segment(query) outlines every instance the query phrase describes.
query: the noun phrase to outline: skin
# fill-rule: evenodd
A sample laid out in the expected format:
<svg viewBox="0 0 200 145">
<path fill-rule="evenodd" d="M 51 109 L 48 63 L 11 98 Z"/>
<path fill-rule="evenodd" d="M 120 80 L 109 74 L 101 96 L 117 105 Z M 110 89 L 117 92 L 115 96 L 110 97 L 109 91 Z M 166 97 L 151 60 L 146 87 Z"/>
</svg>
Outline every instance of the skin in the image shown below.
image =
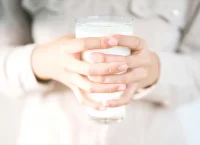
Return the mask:
<svg viewBox="0 0 200 145">
<path fill-rule="evenodd" d="M 160 67 L 159 64 L 159 60 L 157 56 L 154 52 L 149 51 L 145 41 L 141 39 L 134 36 L 114 35 L 109 37 L 87 38 L 75 39 L 74 36 L 65 36 L 49 43 L 40 45 L 33 50 L 32 57 L 32 67 L 33 71 L 37 78 L 44 80 L 55 80 L 67 86 L 74 91 L 78 92 L 82 97 L 77 99 L 81 102 L 80 103 L 98 110 L 104 110 L 108 107 L 115 107 L 128 104 L 130 103 L 132 97 L 138 89 L 150 86 L 156 82 L 159 76 Z M 117 45 L 127 47 L 131 49 L 131 56 L 124 56 L 110 55 L 99 53 L 92 53 L 90 56 L 94 63 L 88 63 L 81 60 L 81 52 L 86 50 L 97 49 L 105 49 L 117 46 Z M 104 103 L 96 102 L 87 96 L 87 93 L 105 93 L 118 92 L 123 90 L 124 92 L 120 99 L 116 100 L 111 100 Z M 126 72 L 121 74 L 117 74 L 115 73 Z"/>
</svg>

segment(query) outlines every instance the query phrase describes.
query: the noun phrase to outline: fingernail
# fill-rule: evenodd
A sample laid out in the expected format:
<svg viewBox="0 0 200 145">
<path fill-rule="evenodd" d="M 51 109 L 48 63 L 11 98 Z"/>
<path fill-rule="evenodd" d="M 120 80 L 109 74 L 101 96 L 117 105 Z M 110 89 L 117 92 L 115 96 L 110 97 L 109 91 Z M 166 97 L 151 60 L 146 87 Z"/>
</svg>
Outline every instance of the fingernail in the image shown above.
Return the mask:
<svg viewBox="0 0 200 145">
<path fill-rule="evenodd" d="M 129 67 L 125 64 L 122 65 L 118 67 L 119 71 L 126 71 L 128 68 Z"/>
<path fill-rule="evenodd" d="M 112 37 L 109 37 L 108 41 L 108 45 L 112 46 L 116 46 L 118 43 L 118 41 Z"/>
<path fill-rule="evenodd" d="M 124 91 L 126 89 L 126 85 L 120 85 L 118 88 L 119 91 Z"/>
</svg>

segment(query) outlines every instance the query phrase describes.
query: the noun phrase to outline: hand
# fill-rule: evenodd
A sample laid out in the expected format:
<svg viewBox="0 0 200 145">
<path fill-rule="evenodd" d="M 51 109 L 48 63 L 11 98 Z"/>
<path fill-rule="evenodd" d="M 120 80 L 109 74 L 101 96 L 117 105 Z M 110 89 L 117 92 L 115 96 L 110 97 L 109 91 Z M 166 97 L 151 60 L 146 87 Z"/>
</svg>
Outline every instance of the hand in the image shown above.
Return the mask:
<svg viewBox="0 0 200 145">
<path fill-rule="evenodd" d="M 66 36 L 68 37 L 63 37 L 56 40 L 47 44 L 40 45 L 33 51 L 32 58 L 32 65 L 33 71 L 38 78 L 44 80 L 52 79 L 62 83 L 66 85 L 72 89 L 72 90 L 77 89 L 81 92 L 83 97 L 81 100 L 82 103 L 90 107 L 103 110 L 102 104 L 95 102 L 86 96 L 85 93 L 104 93 L 117 92 L 125 90 L 126 85 L 121 83 L 115 84 L 109 83 L 111 84 L 106 84 L 96 83 L 89 80 L 86 76 L 99 76 L 112 74 L 121 72 L 126 71 L 128 67 L 126 63 L 122 62 L 113 62 L 93 64 L 84 62 L 80 60 L 81 52 L 86 50 L 93 49 L 103 49 L 113 47 L 117 45 L 117 43 L 113 43 L 112 38 L 90 38 L 74 39 L 74 37 Z M 127 67 L 120 67 L 125 65 Z"/>
<path fill-rule="evenodd" d="M 159 76 L 159 71 L 160 67 L 159 64 L 159 60 L 156 54 L 155 53 L 148 50 L 147 45 L 145 41 L 139 38 L 133 36 L 115 35 L 112 37 L 115 38 L 117 42 L 118 40 L 118 45 L 130 48 L 132 52 L 130 56 L 123 56 L 111 55 L 100 53 L 92 53 L 91 58 L 96 64 L 101 63 L 122 62 L 128 64 L 128 70 L 126 73 L 113 75 L 99 76 L 90 76 L 89 79 L 94 82 L 102 83 L 107 84 L 127 84 L 127 88 L 119 100 L 112 100 L 107 102 L 107 107 L 115 107 L 128 104 L 131 101 L 134 94 L 138 89 L 143 88 L 150 86 L 156 82 Z"/>
</svg>

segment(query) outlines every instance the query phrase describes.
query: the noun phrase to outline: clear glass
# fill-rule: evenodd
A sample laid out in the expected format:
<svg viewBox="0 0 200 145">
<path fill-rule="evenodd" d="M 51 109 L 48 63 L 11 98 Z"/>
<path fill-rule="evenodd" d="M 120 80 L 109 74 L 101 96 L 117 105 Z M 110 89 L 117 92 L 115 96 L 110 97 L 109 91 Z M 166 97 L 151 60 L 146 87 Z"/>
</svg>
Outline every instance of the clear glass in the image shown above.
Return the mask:
<svg viewBox="0 0 200 145">
<path fill-rule="evenodd" d="M 80 18 L 76 20 L 76 38 L 91 37 L 96 37 L 109 36 L 114 34 L 133 35 L 133 22 L 132 18 L 128 18 L 115 16 L 91 16 L 84 18 Z M 106 124 L 115 122 L 119 122 L 123 120 L 125 117 L 126 109 L 125 105 L 120 107 L 112 108 L 108 108 L 107 110 L 103 111 L 94 110 L 94 109 L 87 107 L 87 113 L 91 119 L 101 123 L 105 123 Z M 121 47 L 113 47 L 115 48 L 93 50 L 89 50 L 82 52 L 82 60 L 89 62 L 91 62 L 88 56 L 93 52 L 100 52 L 108 54 L 122 55 L 125 56 L 130 55 L 130 50 L 129 48 Z M 121 98 L 120 97 L 123 92 L 118 92 L 114 93 L 92 93 L 88 96 L 97 101 L 104 102 L 108 100 Z"/>
</svg>

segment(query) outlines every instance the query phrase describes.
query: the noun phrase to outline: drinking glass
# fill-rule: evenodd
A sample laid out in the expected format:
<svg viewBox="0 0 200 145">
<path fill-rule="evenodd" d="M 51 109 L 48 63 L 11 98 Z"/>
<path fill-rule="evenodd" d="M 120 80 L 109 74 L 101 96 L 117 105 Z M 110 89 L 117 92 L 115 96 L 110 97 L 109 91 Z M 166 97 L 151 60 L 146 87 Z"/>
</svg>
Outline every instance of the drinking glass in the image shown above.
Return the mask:
<svg viewBox="0 0 200 145">
<path fill-rule="evenodd" d="M 76 24 L 76 38 L 92 37 L 96 37 L 109 36 L 115 34 L 129 35 L 133 35 L 133 22 L 132 18 L 123 17 L 117 16 L 90 16 L 83 18 L 79 18 L 75 20 Z M 126 106 L 119 106 L 121 107 L 112 108 L 108 108 L 104 111 L 102 111 L 96 110 L 92 108 L 86 107 L 87 111 L 87 113 L 91 119 L 106 124 L 114 122 L 118 122 L 122 121 L 125 117 L 126 110 Z M 105 49 L 101 49 L 87 50 L 83 52 L 82 53 L 82 60 L 87 62 L 92 63 L 89 57 L 90 54 L 94 52 L 99 52 L 107 54 L 121 55 L 126 56 L 130 55 L 130 49 L 125 47 L 118 46 L 113 48 Z M 93 93 L 87 94 L 94 100 L 100 102 L 104 102 L 108 100 L 119 99 L 123 92 L 117 92 L 115 93 Z"/>
</svg>

